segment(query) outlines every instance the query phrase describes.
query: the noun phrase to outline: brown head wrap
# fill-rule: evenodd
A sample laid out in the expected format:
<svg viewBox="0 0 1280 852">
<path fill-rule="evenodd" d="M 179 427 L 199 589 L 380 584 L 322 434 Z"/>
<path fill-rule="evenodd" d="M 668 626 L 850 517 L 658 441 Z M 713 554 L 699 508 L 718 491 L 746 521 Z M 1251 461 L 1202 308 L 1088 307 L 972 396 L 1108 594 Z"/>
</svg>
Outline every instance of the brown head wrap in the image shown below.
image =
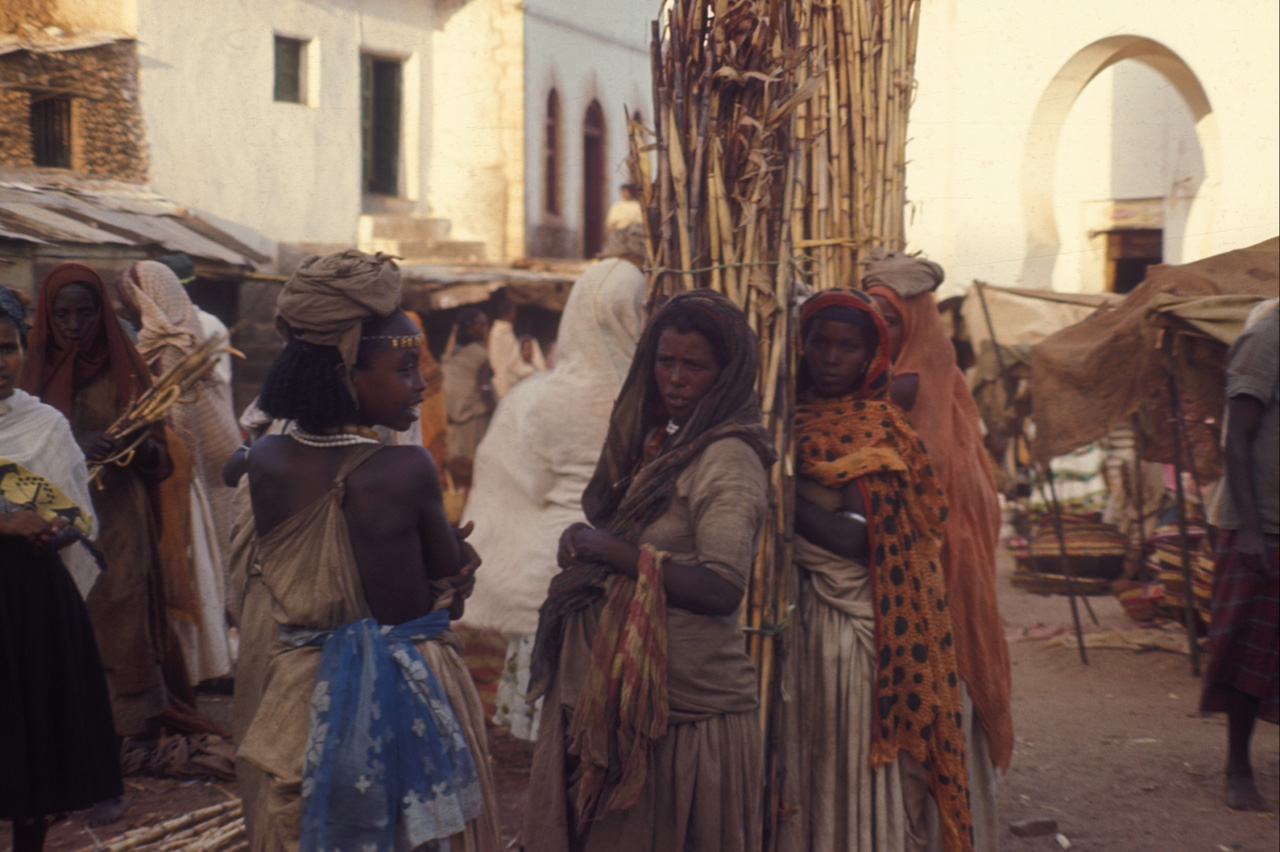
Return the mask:
<svg viewBox="0 0 1280 852">
<path fill-rule="evenodd" d="M 907 299 L 935 290 L 944 281 L 945 272 L 939 264 L 920 257 L 912 257 L 900 252 L 877 249 L 872 252 L 861 283 L 865 290 L 877 285 L 887 287 Z"/>
<path fill-rule="evenodd" d="M 101 277 L 92 269 L 79 263 L 62 263 L 52 269 L 43 279 L 39 293 L 34 323 L 30 336 L 30 353 L 25 365 L 20 386 L 70 418 L 75 394 L 85 387 L 104 369 L 110 369 L 115 382 L 119 412 L 123 411 L 135 397 L 150 385 L 150 373 L 138 352 L 126 335 L 113 309 Z M 59 291 L 72 283 L 83 284 L 96 294 L 99 310 L 96 326 L 81 341 L 69 341 L 61 335 L 52 319 L 53 302 Z"/>
<path fill-rule="evenodd" d="M 352 249 L 322 257 L 312 256 L 305 259 L 286 283 L 277 301 L 276 329 L 286 338 L 291 335 L 313 344 L 337 347 L 348 374 L 348 389 L 355 395 L 349 376 L 357 357 L 362 322 L 375 317 L 385 317 L 397 310 L 401 299 L 401 273 L 390 256 L 381 253 L 369 254 Z"/>
</svg>

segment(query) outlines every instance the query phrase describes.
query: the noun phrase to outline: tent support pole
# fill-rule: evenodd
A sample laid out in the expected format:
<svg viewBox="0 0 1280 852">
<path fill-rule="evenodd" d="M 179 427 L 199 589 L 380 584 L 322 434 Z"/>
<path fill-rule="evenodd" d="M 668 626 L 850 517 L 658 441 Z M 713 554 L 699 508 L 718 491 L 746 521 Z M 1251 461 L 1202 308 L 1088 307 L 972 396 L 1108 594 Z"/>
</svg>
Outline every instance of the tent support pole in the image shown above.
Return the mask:
<svg viewBox="0 0 1280 852">
<path fill-rule="evenodd" d="M 1187 526 L 1186 502 L 1183 483 L 1183 448 L 1185 444 L 1181 411 L 1180 396 L 1175 378 L 1169 374 L 1168 381 L 1172 411 L 1172 431 L 1174 446 L 1174 463 L 1176 475 L 1175 487 L 1177 504 L 1182 573 L 1184 584 L 1184 623 L 1186 629 L 1193 676 L 1201 676 L 1198 644 L 1196 634 L 1196 618 L 1190 561 Z"/>
<path fill-rule="evenodd" d="M 1062 510 L 1056 492 L 1051 464 L 1045 463 L 1049 493 L 1052 501 L 1051 508 L 1055 531 L 1059 546 L 1059 569 L 1066 581 L 1068 596 L 1077 642 L 1078 650 L 1083 664 L 1088 664 L 1087 654 L 1083 639 L 1083 632 L 1076 599 L 1073 572 L 1070 570 L 1062 520 Z M 1093 615 L 1091 605 L 1088 612 Z M 1097 623 L 1096 614 L 1093 621 Z"/>
<path fill-rule="evenodd" d="M 1077 639 L 1077 643 L 1082 663 L 1088 664 L 1074 588 L 1073 577 L 1068 568 L 1065 536 L 1062 526 L 1061 508 L 1057 498 L 1051 464 L 1046 464 L 1047 478 L 1054 516 L 1055 529 L 1060 551 L 1060 568 L 1066 581 L 1070 606 Z M 1007 397 L 1006 404 L 1013 407 L 1016 389 L 1006 367 L 985 297 L 983 282 L 974 280 L 974 287 L 977 291 Z M 1021 430 L 1012 430 L 1015 465 L 1016 471 L 1018 442 Z M 1096 625 L 1098 620 L 1086 598 L 1085 603 Z"/>
</svg>

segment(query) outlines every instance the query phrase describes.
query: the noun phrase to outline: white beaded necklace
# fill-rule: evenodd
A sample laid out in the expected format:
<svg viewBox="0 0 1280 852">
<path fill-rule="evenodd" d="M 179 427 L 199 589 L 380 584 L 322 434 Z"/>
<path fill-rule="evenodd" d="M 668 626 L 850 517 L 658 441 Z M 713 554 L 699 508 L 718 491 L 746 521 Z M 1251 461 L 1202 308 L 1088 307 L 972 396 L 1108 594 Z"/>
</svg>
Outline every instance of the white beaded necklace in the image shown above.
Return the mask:
<svg viewBox="0 0 1280 852">
<path fill-rule="evenodd" d="M 306 446 L 321 448 L 326 448 L 355 445 L 365 443 L 381 443 L 376 438 L 352 432 L 343 432 L 335 434 L 318 434 L 307 432 L 294 423 L 288 427 L 286 434 L 294 440 Z"/>
</svg>

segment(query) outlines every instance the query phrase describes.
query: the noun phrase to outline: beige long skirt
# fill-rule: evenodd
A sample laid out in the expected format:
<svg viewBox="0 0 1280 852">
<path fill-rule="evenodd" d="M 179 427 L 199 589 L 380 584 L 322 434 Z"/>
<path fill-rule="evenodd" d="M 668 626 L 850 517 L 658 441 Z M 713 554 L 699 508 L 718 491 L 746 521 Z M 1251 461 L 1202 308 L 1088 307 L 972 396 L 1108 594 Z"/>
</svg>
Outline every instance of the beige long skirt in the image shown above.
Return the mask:
<svg viewBox="0 0 1280 852">
<path fill-rule="evenodd" d="M 574 808 L 578 793 L 577 760 L 565 752 L 568 711 L 562 706 L 558 684 L 546 697 L 533 763 L 521 840 L 525 852 L 635 852 L 713 850 L 720 852 L 754 852 L 760 845 L 760 810 L 763 776 L 757 711 L 715 716 L 705 720 L 670 726 L 668 734 L 651 747 L 645 784 L 636 805 L 624 811 L 613 811 L 579 826 Z M 607 799 L 610 788 L 606 787 L 602 800 Z"/>
<path fill-rule="evenodd" d="M 875 672 L 874 623 L 870 576 L 866 568 L 838 557 L 799 538 L 796 549 L 797 562 L 812 572 L 802 595 L 787 662 L 782 722 L 784 779 L 778 849 L 784 852 L 897 852 L 928 849 L 929 840 L 927 776 L 918 762 L 906 755 L 873 772 L 871 766 L 872 687 Z"/>
</svg>

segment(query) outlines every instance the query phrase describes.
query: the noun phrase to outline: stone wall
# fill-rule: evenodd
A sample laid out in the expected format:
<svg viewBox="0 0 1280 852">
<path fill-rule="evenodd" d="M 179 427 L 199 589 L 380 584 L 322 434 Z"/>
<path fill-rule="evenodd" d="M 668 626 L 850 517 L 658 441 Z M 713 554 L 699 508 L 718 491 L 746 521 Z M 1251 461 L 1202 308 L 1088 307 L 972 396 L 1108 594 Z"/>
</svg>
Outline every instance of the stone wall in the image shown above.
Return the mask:
<svg viewBox="0 0 1280 852">
<path fill-rule="evenodd" d="M 144 126 L 138 101 L 136 44 L 131 39 L 91 48 L 53 53 L 14 52 L 0 57 L 0 166 L 33 167 L 29 115 L 31 97 L 52 93 L 69 95 L 72 99 L 72 170 L 85 176 L 136 182 L 147 181 L 148 168 Z"/>
</svg>

